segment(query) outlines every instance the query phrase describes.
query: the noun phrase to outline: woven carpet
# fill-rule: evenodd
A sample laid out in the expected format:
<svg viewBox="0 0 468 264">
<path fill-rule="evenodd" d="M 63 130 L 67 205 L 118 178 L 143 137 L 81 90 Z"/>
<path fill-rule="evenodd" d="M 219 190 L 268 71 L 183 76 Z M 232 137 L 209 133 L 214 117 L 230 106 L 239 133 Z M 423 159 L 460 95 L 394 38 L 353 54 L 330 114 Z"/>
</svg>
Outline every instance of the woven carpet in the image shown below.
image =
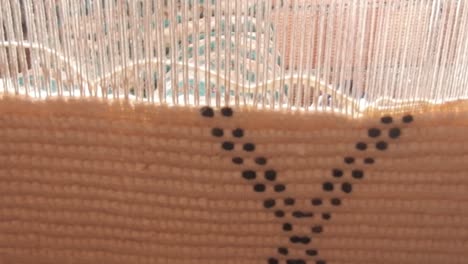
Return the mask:
<svg viewBox="0 0 468 264">
<path fill-rule="evenodd" d="M 468 263 L 468 106 L 461 102 L 435 106 L 426 106 L 416 110 L 395 109 L 390 112 L 372 111 L 362 117 L 352 119 L 339 114 L 262 111 L 243 108 L 177 107 L 62 99 L 35 101 L 13 97 L 0 98 L 0 263 L 150 263 L 259 264 Z"/>
</svg>

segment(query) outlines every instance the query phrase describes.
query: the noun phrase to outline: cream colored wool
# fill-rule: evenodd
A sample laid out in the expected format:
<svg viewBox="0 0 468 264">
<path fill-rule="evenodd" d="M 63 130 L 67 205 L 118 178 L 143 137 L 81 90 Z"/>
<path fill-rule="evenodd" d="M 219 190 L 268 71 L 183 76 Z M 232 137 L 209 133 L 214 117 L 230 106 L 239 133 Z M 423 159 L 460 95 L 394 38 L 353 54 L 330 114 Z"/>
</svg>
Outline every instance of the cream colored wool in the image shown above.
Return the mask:
<svg viewBox="0 0 468 264">
<path fill-rule="evenodd" d="M 333 114 L 273 112 L 233 108 L 233 117 L 224 117 L 220 109 L 214 109 L 214 118 L 202 116 L 199 108 L 171 107 L 83 100 L 55 100 L 32 101 L 15 97 L 3 97 L 0 102 L 0 263 L 209 263 L 255 264 L 275 263 L 325 263 L 329 264 L 360 263 L 468 263 L 468 106 L 462 103 L 440 106 L 428 106 L 417 111 L 395 110 L 396 114 L 372 111 L 357 120 Z M 310 244 L 291 243 L 291 236 L 311 237 Z M 247 180 L 241 176 L 250 169 L 256 173 L 256 180 Z M 393 140 L 388 134 L 391 128 L 400 128 L 401 135 Z M 297 218 L 292 214 L 297 211 L 314 213 L 313 217 Z M 276 178 L 271 181 L 264 178 L 264 171 L 276 171 Z M 233 141 L 235 150 L 227 151 L 222 148 L 222 143 Z M 352 184 L 352 193 L 342 192 L 341 185 L 346 182 Z M 253 143 L 256 149 L 250 152 L 242 150 L 244 143 Z M 363 171 L 363 179 L 356 179 L 351 176 L 353 170 Z M 368 135 L 371 128 L 377 128 L 382 133 L 374 138 Z M 332 183 L 335 189 L 330 192 L 323 190 L 325 181 Z M 254 184 L 265 184 L 265 192 L 253 191 Z M 222 128 L 223 137 L 212 136 L 213 128 Z M 384 151 L 375 148 L 378 141 L 389 143 Z M 264 201 L 274 198 L 276 205 L 265 209 Z M 233 137 L 232 130 L 243 129 L 243 137 Z M 358 141 L 367 144 L 367 149 L 362 151 L 356 148 Z M 275 192 L 274 185 L 285 184 L 284 192 Z M 392 124 L 382 123 L 381 117 L 392 116 Z M 266 159 L 265 166 L 254 163 L 259 156 Z M 293 231 L 282 230 L 283 223 L 291 223 Z M 243 164 L 233 164 L 233 157 L 243 157 Z M 341 203 L 338 207 L 330 203 L 332 198 L 339 198 Z M 312 205 L 313 198 L 322 198 L 322 205 Z M 280 247 L 288 249 L 288 256 L 277 253 Z M 305 253 L 309 249 L 317 250 L 317 256 L 310 256 Z M 364 164 L 365 157 L 375 159 L 375 164 Z M 344 176 L 333 177 L 334 170 L 341 170 Z M 356 158 L 351 165 L 343 161 L 347 157 Z M 315 234 L 311 228 L 320 226 L 324 230 Z M 331 213 L 331 219 L 324 220 L 321 213 Z M 293 205 L 285 205 L 287 198 L 295 199 Z M 274 213 L 279 210 L 286 212 L 282 218 Z"/>
</svg>

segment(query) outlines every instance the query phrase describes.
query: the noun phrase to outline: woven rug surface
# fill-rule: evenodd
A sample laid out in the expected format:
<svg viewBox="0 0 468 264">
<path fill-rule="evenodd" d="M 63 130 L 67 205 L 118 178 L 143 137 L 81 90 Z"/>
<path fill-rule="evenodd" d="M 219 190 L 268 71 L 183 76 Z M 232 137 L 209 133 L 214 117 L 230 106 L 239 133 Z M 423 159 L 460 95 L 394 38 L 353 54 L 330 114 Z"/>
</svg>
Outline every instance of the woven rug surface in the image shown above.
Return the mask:
<svg viewBox="0 0 468 264">
<path fill-rule="evenodd" d="M 468 106 L 461 102 L 412 110 L 398 109 L 390 113 L 373 111 L 363 117 L 352 119 L 337 114 L 323 113 L 305 114 L 230 108 L 217 109 L 206 107 L 193 108 L 61 99 L 34 101 L 12 97 L 0 98 L 0 263 L 82 263 L 261 264 L 468 263 Z"/>
</svg>

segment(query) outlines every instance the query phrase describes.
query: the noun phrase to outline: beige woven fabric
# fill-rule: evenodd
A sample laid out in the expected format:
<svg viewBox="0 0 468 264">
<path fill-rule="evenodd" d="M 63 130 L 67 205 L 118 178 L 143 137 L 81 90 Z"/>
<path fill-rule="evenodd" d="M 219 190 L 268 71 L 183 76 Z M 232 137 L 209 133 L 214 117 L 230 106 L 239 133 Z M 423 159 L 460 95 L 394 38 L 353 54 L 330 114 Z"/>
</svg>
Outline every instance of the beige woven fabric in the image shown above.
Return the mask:
<svg viewBox="0 0 468 264">
<path fill-rule="evenodd" d="M 0 100 L 0 263 L 169 263 L 296 264 L 325 263 L 329 264 L 360 263 L 468 263 L 468 109 L 463 103 L 434 107 L 415 112 L 402 109 L 392 114 L 375 112 L 359 119 L 349 119 L 338 115 L 260 112 L 246 109 L 203 109 L 76 100 L 30 101 L 6 96 Z"/>
</svg>

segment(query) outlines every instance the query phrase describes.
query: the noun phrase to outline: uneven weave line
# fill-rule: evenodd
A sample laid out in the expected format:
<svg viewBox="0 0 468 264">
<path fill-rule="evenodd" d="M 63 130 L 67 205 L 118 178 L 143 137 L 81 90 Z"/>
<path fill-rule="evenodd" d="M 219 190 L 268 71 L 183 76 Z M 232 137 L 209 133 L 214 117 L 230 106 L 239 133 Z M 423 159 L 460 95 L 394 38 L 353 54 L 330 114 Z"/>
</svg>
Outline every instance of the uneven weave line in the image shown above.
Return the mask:
<svg viewBox="0 0 468 264">
<path fill-rule="evenodd" d="M 451 111 L 409 112 L 403 109 L 390 115 L 394 121 L 391 125 L 380 123 L 387 113 L 352 120 L 343 116 L 326 114 L 298 114 L 233 109 L 233 115 L 227 118 L 214 108 L 215 118 L 203 118 L 199 108 L 187 108 L 77 100 L 57 100 L 33 101 L 4 96 L 0 105 L 0 259 L 5 263 L 229 263 L 267 263 L 272 258 L 286 264 L 288 259 L 301 260 L 308 264 L 323 260 L 328 263 L 464 263 L 467 257 L 468 215 L 468 180 L 466 176 L 468 154 L 466 106 L 462 103 L 434 107 Z M 332 218 L 327 221 L 288 217 L 296 236 L 312 236 L 311 226 L 321 225 L 324 229 L 306 245 L 290 243 L 291 234 L 282 230 L 285 218 L 275 217 L 274 211 L 264 207 L 266 199 L 276 200 L 285 214 L 292 215 L 294 211 L 313 212 L 316 217 L 330 212 Z M 244 170 L 256 170 L 259 180 L 268 169 L 277 172 L 275 183 L 265 180 L 265 192 L 253 192 L 253 184 L 242 177 Z M 386 138 L 394 124 L 401 128 L 399 139 Z M 338 190 L 345 178 L 353 187 L 349 194 Z M 375 141 L 389 141 L 388 148 L 383 151 L 373 148 Z M 247 152 L 236 147 L 254 142 L 256 150 Z M 369 145 L 365 152 L 356 150 L 356 139 Z M 365 176 L 360 180 L 350 177 L 353 170 L 362 170 Z M 334 179 L 330 173 L 337 168 L 343 171 L 343 179 Z M 323 182 L 334 183 L 335 192 L 324 192 Z M 233 151 L 222 150 L 223 141 L 233 141 Z M 382 134 L 375 139 L 368 136 L 372 128 L 378 128 Z M 410 124 L 396 123 L 409 114 L 415 119 Z M 223 128 L 223 137 L 213 136 L 213 127 Z M 313 197 L 321 197 L 323 204 L 315 207 L 311 205 Z M 272 191 L 276 183 L 285 184 L 285 190 L 281 192 Z M 354 164 L 345 164 L 343 158 L 351 154 L 355 159 Z M 256 159 L 260 155 L 266 159 L 266 164 L 260 167 Z M 233 163 L 233 157 L 243 157 L 242 166 Z M 231 132 L 243 128 L 243 137 L 236 137 Z M 280 255 L 278 247 L 287 247 L 288 255 Z M 294 198 L 294 206 L 282 205 L 289 198 Z M 334 198 L 340 198 L 340 206 L 328 203 Z M 317 250 L 318 256 L 307 255 L 306 250 Z M 375 160 L 372 165 L 363 163 L 367 157 Z"/>
</svg>

